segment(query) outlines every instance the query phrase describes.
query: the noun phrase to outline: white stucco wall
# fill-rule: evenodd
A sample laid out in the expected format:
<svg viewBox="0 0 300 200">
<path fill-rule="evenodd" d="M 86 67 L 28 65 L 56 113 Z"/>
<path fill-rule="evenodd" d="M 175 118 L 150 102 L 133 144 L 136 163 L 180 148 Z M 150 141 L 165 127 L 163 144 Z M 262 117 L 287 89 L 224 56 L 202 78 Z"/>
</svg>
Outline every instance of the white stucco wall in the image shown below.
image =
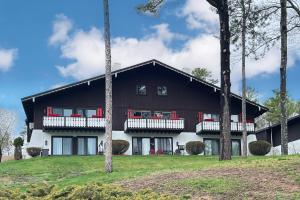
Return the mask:
<svg viewBox="0 0 300 200">
<path fill-rule="evenodd" d="M 183 132 L 179 134 L 161 134 L 157 133 L 157 134 L 151 132 L 147 133 L 148 132 L 138 133 L 126 133 L 123 131 L 114 131 L 112 136 L 113 140 L 124 140 L 128 141 L 130 145 L 129 149 L 125 153 L 125 155 L 132 155 L 132 138 L 135 137 L 173 137 L 173 151 L 177 150 L 177 141 L 179 145 L 184 145 L 190 141 L 203 141 L 203 138 L 219 138 L 219 135 L 208 135 L 200 136 L 193 132 Z M 103 132 L 99 133 L 95 132 L 77 132 L 79 131 L 74 132 L 70 131 L 59 132 L 44 132 L 41 130 L 36 129 L 33 130 L 30 143 L 27 144 L 26 147 L 39 147 L 45 149 L 49 149 L 49 154 L 51 154 L 51 136 L 71 136 L 75 137 L 80 136 L 98 136 L 98 147 L 101 141 L 105 142 L 105 136 Z M 249 135 L 248 138 L 248 142 L 256 140 L 256 136 L 253 140 L 253 136 Z M 241 136 L 232 136 L 232 139 L 241 139 Z M 45 141 L 47 141 L 47 145 L 45 145 Z M 185 156 L 188 153 L 184 152 Z M 241 149 L 243 144 L 241 143 Z"/>
<path fill-rule="evenodd" d="M 296 154 L 300 154 L 300 139 L 292 142 L 290 142 L 288 144 L 288 154 L 291 155 Z M 281 145 L 274 147 L 270 150 L 272 151 L 267 155 L 281 155 Z"/>
</svg>

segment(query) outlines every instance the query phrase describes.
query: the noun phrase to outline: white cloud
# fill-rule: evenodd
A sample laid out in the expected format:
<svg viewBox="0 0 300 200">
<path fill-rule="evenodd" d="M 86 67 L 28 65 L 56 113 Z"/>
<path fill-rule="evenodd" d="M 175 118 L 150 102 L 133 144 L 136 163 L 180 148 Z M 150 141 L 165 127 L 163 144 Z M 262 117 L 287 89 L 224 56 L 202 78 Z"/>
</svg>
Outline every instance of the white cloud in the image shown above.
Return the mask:
<svg viewBox="0 0 300 200">
<path fill-rule="evenodd" d="M 51 89 L 55 89 L 63 86 L 67 84 L 65 83 L 58 83 L 53 85 L 49 88 Z"/>
<path fill-rule="evenodd" d="M 8 71 L 12 66 L 14 62 L 17 57 L 18 51 L 17 49 L 2 49 L 4 48 L 0 49 L 0 71 Z"/>
<path fill-rule="evenodd" d="M 53 24 L 53 31 L 52 35 L 49 40 L 49 44 L 53 45 L 65 42 L 67 39 L 68 41 L 68 34 L 71 30 L 73 26 L 72 22 L 64 15 L 62 14 L 56 15 L 56 18 Z"/>
<path fill-rule="evenodd" d="M 157 59 L 179 69 L 186 68 L 207 67 L 213 74 L 214 78 L 219 78 L 220 74 L 220 63 L 219 40 L 210 34 L 200 34 L 197 36 L 188 38 L 179 34 L 170 31 L 167 24 L 160 24 L 152 27 L 153 33 L 149 34 L 142 38 L 118 37 L 112 38 L 112 63 L 121 63 L 121 67 L 125 67 L 152 59 Z M 75 30 L 67 36 L 68 40 L 60 44 L 61 56 L 71 62 L 64 66 L 57 66 L 60 73 L 66 77 L 72 77 L 79 80 L 104 73 L 105 60 L 104 41 L 102 33 L 96 28 L 92 28 L 88 31 L 80 30 Z M 247 60 L 247 77 L 251 78 L 258 75 L 271 74 L 279 71 L 280 57 L 280 53 L 278 48 L 275 47 L 267 53 L 265 57 L 258 61 L 252 60 Z M 241 65 L 239 62 L 231 64 L 233 91 L 238 91 L 241 78 Z M 179 40 L 183 43 L 182 47 L 178 49 L 173 49 L 171 43 Z M 291 66 L 295 59 L 295 54 L 290 53 L 289 64 Z"/>
<path fill-rule="evenodd" d="M 219 21 L 218 16 L 207 1 L 203 0 L 187 0 L 185 4 L 181 10 L 178 14 L 180 17 L 185 17 L 188 28 L 193 29 L 201 29 L 206 31 L 209 32 L 215 31 L 218 26 Z"/>
</svg>

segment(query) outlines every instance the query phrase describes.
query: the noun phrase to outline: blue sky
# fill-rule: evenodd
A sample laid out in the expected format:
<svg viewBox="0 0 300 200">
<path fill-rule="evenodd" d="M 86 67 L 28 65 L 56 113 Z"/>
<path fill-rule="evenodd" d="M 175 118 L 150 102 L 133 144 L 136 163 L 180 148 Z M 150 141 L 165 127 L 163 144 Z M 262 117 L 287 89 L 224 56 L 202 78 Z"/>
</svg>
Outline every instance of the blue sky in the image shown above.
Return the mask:
<svg viewBox="0 0 300 200">
<path fill-rule="evenodd" d="M 68 83 L 100 74 L 104 72 L 104 50 L 102 33 L 103 25 L 102 0 L 29 0 L 25 1 L 13 0 L 0 0 L 0 81 L 0 107 L 17 111 L 19 118 L 18 132 L 21 128 L 25 118 L 20 99 L 26 96 Z M 184 1 L 174 0 L 169 0 L 158 16 L 152 17 L 139 14 L 135 11 L 135 7 L 144 0 L 126 1 L 112 0 L 110 5 L 112 44 L 112 62 L 117 66 L 124 67 L 153 58 L 160 60 L 180 69 L 185 68 L 205 67 L 212 71 L 215 77 L 219 77 L 219 44 L 216 38 L 218 27 L 217 16 L 210 9 L 205 1 L 191 0 Z M 271 91 L 279 86 L 279 49 L 274 47 L 262 61 L 249 61 L 249 75 L 248 84 L 255 88 L 260 95 L 262 101 L 271 95 Z M 300 95 L 297 82 L 300 73 L 299 48 L 291 52 L 288 74 L 288 91 L 294 99 L 300 99 Z M 236 61 L 232 68 L 232 76 L 233 90 L 238 92 L 240 88 L 240 65 Z"/>
</svg>

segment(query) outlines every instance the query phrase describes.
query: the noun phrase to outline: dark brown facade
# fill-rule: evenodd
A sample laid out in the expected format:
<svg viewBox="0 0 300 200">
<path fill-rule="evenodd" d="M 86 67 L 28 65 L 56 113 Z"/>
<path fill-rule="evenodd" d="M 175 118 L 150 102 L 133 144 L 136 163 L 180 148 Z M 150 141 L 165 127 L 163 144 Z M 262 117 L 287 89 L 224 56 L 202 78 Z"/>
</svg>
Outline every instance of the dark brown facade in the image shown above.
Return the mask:
<svg viewBox="0 0 300 200">
<path fill-rule="evenodd" d="M 276 124 L 271 127 L 260 130 L 256 132 L 256 133 L 257 140 L 265 140 L 272 144 L 273 141 L 273 147 L 281 145 L 281 126 L 280 124 Z M 300 139 L 300 116 L 296 116 L 288 120 L 288 142 L 292 142 Z M 272 136 L 272 141 L 271 139 Z"/>
<path fill-rule="evenodd" d="M 176 111 L 178 116 L 185 119 L 185 131 L 191 132 L 195 132 L 196 126 L 198 122 L 197 113 L 200 112 L 216 114 L 220 112 L 219 93 L 219 88 L 206 83 L 199 82 L 193 77 L 163 64 L 157 61 L 150 61 L 134 68 L 113 73 L 113 130 L 124 130 L 124 123 L 127 118 L 127 109 L 157 111 Z M 68 88 L 62 88 L 55 91 L 36 95 L 22 99 L 23 105 L 29 122 L 34 122 L 34 129 L 43 129 L 43 118 L 46 114 L 46 109 L 48 106 L 70 108 L 95 108 L 100 107 L 104 108 L 105 97 L 104 93 L 105 85 L 104 79 L 100 77 L 88 80 L 75 84 Z M 266 111 L 266 108 L 253 103 L 247 103 L 247 118 L 252 119 Z M 241 99 L 233 95 L 231 100 L 232 110 L 232 114 L 241 114 Z M 136 95 L 136 87 L 138 84 L 146 85 L 146 95 Z M 159 96 L 157 93 L 157 86 L 167 86 L 167 96 Z"/>
</svg>

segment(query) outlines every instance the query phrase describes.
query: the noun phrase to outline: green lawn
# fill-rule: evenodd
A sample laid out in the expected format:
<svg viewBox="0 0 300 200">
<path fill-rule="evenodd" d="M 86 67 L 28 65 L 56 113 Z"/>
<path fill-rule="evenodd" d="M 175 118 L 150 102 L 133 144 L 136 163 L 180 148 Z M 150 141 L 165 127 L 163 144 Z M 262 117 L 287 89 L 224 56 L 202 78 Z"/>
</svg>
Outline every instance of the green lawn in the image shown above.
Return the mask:
<svg viewBox="0 0 300 200">
<path fill-rule="evenodd" d="M 16 188 L 25 189 L 27 185 L 35 183 L 43 183 L 54 184 L 60 187 L 64 187 L 70 185 L 82 185 L 90 182 L 111 183 L 127 180 L 134 178 L 139 178 L 153 176 L 159 174 L 175 172 L 191 172 L 207 170 L 218 170 L 236 168 L 240 169 L 247 168 L 257 168 L 269 170 L 274 170 L 292 178 L 296 182 L 300 185 L 300 168 L 300 156 L 272 157 L 249 157 L 245 159 L 237 157 L 230 161 L 224 161 L 220 162 L 217 157 L 193 156 L 113 156 L 113 174 L 108 174 L 104 173 L 104 156 L 78 156 L 58 157 L 36 158 L 27 160 L 15 161 L 8 161 L 0 164 L 0 187 L 5 188 Z M 217 177 L 211 180 L 209 177 L 199 180 L 191 178 L 178 181 L 177 183 L 196 189 L 200 187 L 206 192 L 233 190 L 236 188 L 230 185 L 237 185 L 238 179 L 227 180 Z"/>
</svg>

